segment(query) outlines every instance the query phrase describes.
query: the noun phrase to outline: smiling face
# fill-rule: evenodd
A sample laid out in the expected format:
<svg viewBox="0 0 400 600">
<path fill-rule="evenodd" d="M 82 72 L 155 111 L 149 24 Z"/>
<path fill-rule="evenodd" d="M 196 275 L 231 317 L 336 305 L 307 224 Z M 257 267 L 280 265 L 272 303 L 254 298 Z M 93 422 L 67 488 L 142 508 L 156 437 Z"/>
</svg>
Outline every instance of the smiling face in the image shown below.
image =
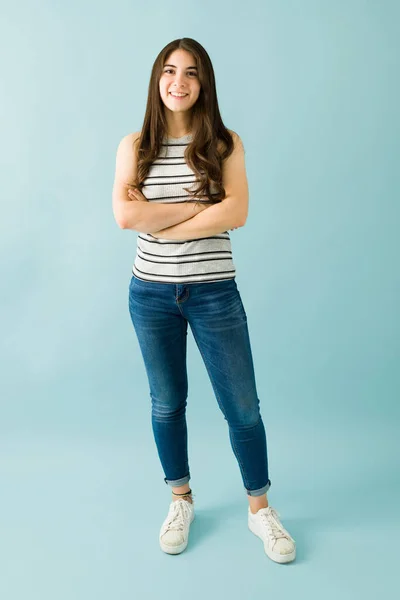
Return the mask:
<svg viewBox="0 0 400 600">
<path fill-rule="evenodd" d="M 183 49 L 179 49 L 172 52 L 166 60 L 162 70 L 162 74 L 159 81 L 159 89 L 162 100 L 166 108 L 175 113 L 188 111 L 194 105 L 198 98 L 201 89 L 196 66 L 196 62 L 192 54 Z M 180 97 L 173 97 L 174 92 Z"/>
</svg>

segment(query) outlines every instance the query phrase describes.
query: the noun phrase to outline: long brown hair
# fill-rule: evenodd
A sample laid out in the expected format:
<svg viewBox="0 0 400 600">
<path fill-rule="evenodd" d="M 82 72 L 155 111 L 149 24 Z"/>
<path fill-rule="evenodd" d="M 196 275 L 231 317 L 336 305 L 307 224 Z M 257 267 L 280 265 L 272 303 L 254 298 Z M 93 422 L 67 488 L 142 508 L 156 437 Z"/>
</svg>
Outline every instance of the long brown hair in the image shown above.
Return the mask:
<svg viewBox="0 0 400 600">
<path fill-rule="evenodd" d="M 234 145 L 232 135 L 222 122 L 218 104 L 214 72 L 210 57 L 201 44 L 191 38 L 181 38 L 172 41 L 164 47 L 158 55 L 153 65 L 149 85 L 146 111 L 137 149 L 138 164 L 136 186 L 141 189 L 153 161 L 158 157 L 163 138 L 167 131 L 167 124 L 164 112 L 164 105 L 159 92 L 159 81 L 165 64 L 170 54 L 177 49 L 184 49 L 192 54 L 196 62 L 200 86 L 199 97 L 191 109 L 191 126 L 192 140 L 185 149 L 185 158 L 189 166 L 194 172 L 199 183 L 198 188 L 189 191 L 194 198 L 203 197 L 203 201 L 214 203 L 220 202 L 226 196 L 222 181 L 222 162 L 232 153 Z M 211 192 L 210 186 L 217 191 Z"/>
</svg>

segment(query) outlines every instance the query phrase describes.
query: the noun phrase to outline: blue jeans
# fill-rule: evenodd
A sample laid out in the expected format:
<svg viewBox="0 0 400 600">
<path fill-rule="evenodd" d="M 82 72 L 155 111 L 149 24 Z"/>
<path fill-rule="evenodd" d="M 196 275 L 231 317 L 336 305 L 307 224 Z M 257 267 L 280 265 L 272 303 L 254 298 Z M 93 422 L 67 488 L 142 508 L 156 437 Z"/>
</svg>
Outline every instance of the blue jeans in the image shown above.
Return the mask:
<svg viewBox="0 0 400 600">
<path fill-rule="evenodd" d="M 228 424 L 231 447 L 238 463 L 246 493 L 251 496 L 259 496 L 266 493 L 272 483 L 269 479 L 266 434 L 259 407 L 246 315 L 235 279 L 216 282 L 179 284 L 145 281 L 132 275 L 129 286 L 129 311 L 139 344 L 148 378 L 152 408 L 152 426 L 159 457 L 165 476 L 165 484 L 176 487 L 184 485 L 191 479 L 188 457 L 186 411 L 188 388 L 186 357 L 188 323 L 207 370 L 219 406 Z"/>
</svg>

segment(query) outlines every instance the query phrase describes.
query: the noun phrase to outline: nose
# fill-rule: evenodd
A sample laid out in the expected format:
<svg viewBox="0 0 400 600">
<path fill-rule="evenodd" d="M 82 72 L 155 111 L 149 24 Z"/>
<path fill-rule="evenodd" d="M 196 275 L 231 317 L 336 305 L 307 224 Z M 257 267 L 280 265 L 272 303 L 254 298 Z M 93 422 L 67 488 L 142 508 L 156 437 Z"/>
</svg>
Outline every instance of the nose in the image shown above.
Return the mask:
<svg viewBox="0 0 400 600">
<path fill-rule="evenodd" d="M 184 87 L 184 80 L 185 76 L 182 74 L 178 74 L 177 72 L 175 79 L 175 85 L 178 87 Z"/>
</svg>

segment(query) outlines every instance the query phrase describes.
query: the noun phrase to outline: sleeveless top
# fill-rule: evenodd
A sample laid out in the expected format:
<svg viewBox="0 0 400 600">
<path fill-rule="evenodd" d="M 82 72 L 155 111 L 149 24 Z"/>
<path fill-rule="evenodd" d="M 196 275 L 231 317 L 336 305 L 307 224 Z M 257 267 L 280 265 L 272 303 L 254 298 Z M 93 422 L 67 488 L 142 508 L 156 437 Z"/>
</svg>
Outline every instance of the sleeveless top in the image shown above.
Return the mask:
<svg viewBox="0 0 400 600">
<path fill-rule="evenodd" d="M 135 277 L 147 281 L 173 283 L 188 283 L 213 282 L 235 278 L 236 272 L 232 257 L 230 234 L 226 231 L 206 238 L 184 241 L 167 240 L 155 237 L 148 233 L 138 233 L 136 255 L 132 270 Z M 143 194 L 149 202 L 168 203 L 182 203 L 193 200 L 193 196 L 183 188 L 193 189 L 198 186 L 195 174 L 185 161 L 184 152 L 192 137 L 192 133 L 178 138 L 164 137 L 159 156 L 153 161 L 142 189 Z M 215 188 L 211 185 L 210 193 L 215 193 Z M 206 196 L 203 201 L 208 201 Z"/>
</svg>

